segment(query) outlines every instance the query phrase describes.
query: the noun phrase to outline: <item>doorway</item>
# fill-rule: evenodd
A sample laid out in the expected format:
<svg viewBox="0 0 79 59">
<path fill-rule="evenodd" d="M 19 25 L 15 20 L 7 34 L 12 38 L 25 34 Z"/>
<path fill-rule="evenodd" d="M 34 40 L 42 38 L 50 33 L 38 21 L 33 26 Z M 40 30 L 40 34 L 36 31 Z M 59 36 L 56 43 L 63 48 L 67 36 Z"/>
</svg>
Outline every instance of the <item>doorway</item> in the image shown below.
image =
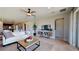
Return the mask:
<svg viewBox="0 0 79 59">
<path fill-rule="evenodd" d="M 64 38 L 64 18 L 60 18 L 60 19 L 55 20 L 55 38 Z"/>
</svg>

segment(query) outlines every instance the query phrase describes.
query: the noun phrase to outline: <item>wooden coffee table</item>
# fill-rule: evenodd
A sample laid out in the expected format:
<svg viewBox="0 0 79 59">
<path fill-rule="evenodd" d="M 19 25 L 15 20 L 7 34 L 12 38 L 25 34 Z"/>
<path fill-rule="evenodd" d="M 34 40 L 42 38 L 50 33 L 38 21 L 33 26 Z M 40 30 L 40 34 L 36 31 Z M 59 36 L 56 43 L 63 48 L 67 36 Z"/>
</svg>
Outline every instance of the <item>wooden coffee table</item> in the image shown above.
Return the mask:
<svg viewBox="0 0 79 59">
<path fill-rule="evenodd" d="M 37 45 L 32 51 L 33 51 L 40 46 L 40 42 L 39 39 L 36 38 L 33 38 L 33 40 L 29 42 L 26 41 L 24 40 L 21 40 L 17 42 L 17 48 L 19 51 L 22 51 L 20 48 L 22 48 L 24 51 L 27 51 L 27 50 L 29 47 L 32 47 L 33 45 Z M 27 40 L 27 39 L 26 40 Z"/>
</svg>

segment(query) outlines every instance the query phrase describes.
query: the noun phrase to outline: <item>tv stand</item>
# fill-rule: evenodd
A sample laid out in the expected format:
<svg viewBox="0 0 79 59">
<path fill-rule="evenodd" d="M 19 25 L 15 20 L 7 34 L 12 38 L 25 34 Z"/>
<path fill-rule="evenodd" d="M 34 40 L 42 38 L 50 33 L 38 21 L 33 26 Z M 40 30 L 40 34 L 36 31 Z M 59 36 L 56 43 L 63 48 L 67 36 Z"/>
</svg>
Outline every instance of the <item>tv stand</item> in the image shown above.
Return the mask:
<svg viewBox="0 0 79 59">
<path fill-rule="evenodd" d="M 51 38 L 53 36 L 53 32 L 48 30 L 39 30 L 38 32 L 38 36 L 42 37 Z"/>
</svg>

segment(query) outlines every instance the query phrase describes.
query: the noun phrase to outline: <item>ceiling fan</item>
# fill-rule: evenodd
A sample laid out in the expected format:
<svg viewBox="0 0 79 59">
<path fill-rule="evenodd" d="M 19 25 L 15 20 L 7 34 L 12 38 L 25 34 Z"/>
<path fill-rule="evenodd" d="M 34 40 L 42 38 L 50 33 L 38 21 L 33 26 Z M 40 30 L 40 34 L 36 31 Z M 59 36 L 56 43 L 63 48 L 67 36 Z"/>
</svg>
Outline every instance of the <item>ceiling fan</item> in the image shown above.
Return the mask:
<svg viewBox="0 0 79 59">
<path fill-rule="evenodd" d="M 27 16 L 35 16 L 36 11 L 32 11 L 29 7 L 28 10 L 26 10 L 22 9 L 22 11 L 26 13 Z"/>
</svg>

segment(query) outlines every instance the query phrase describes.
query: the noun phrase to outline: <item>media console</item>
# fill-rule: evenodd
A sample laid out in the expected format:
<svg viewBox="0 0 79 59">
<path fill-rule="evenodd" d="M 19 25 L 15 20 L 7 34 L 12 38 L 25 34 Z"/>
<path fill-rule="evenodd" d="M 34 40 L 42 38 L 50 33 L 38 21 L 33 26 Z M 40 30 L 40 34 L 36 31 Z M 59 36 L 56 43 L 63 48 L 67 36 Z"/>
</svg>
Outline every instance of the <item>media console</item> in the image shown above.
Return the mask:
<svg viewBox="0 0 79 59">
<path fill-rule="evenodd" d="M 45 30 L 39 30 L 38 32 L 38 36 L 49 38 L 51 38 L 53 35 L 53 31 Z"/>
</svg>

